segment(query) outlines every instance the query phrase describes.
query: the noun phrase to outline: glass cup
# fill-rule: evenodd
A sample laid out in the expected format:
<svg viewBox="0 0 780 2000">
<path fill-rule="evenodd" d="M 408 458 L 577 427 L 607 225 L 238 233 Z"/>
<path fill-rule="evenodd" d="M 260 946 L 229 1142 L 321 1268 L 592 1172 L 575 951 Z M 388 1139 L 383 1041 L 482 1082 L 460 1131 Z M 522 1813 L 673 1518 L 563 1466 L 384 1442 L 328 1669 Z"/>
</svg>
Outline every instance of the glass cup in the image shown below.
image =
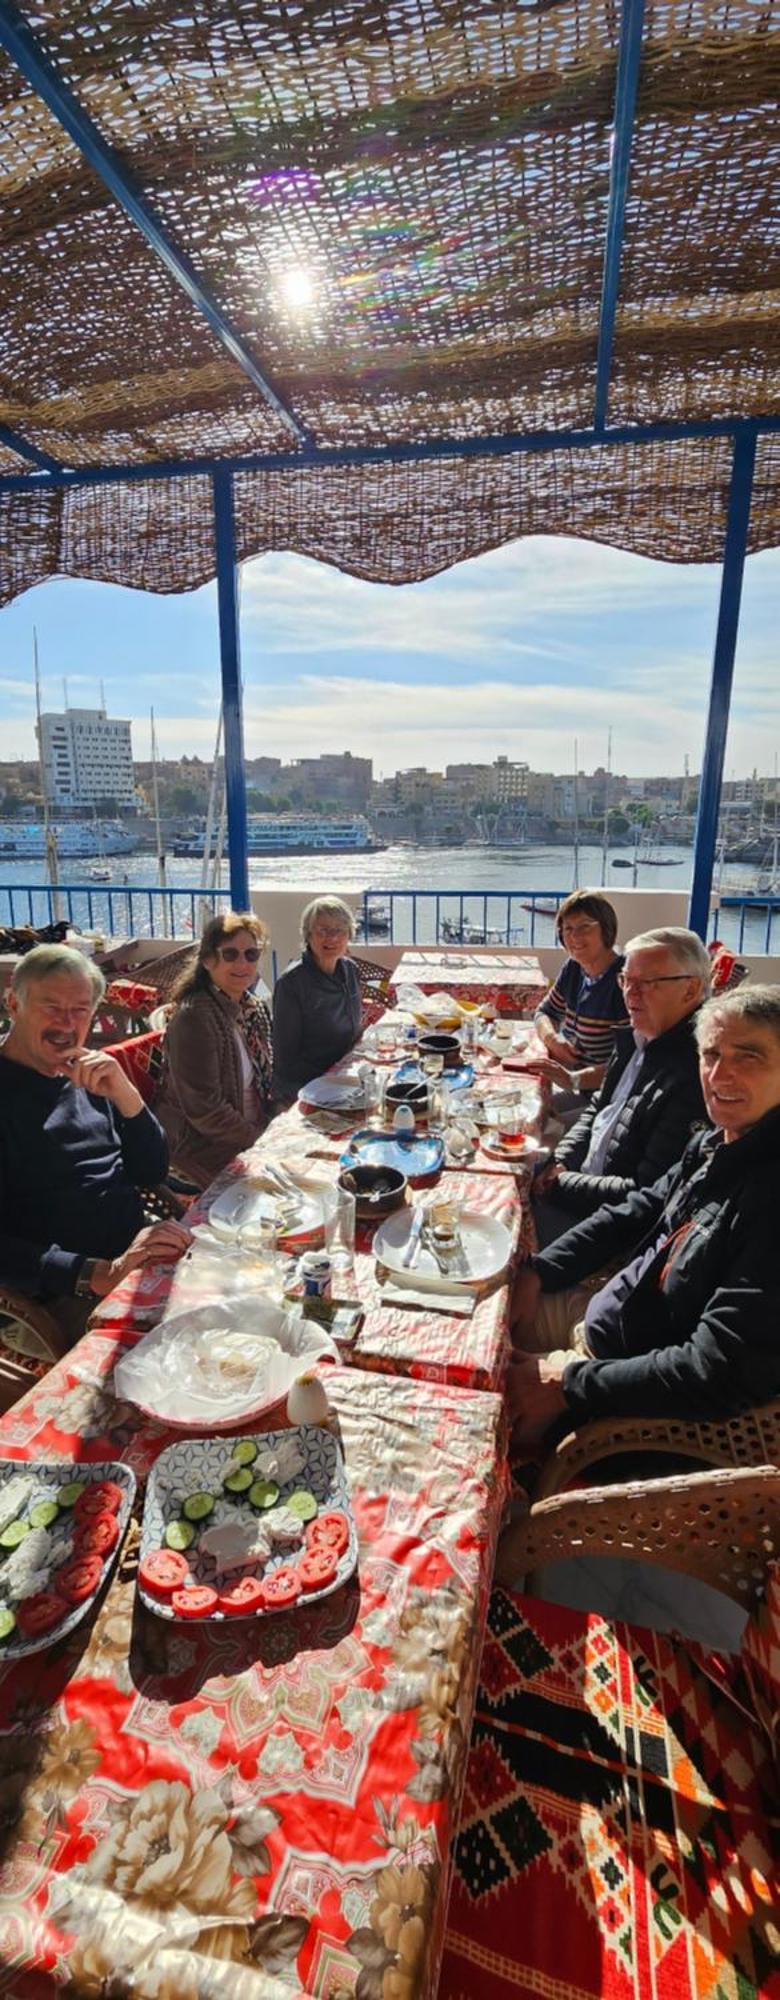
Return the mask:
<svg viewBox="0 0 780 2000">
<path fill-rule="evenodd" d="M 324 1227 L 325 1247 L 330 1255 L 334 1272 L 351 1272 L 354 1266 L 356 1215 L 356 1197 L 349 1190 L 336 1186 L 333 1190 L 326 1210 Z"/>
<path fill-rule="evenodd" d="M 527 1141 L 526 1120 L 526 1108 L 521 1099 L 511 1099 L 500 1106 L 498 1116 L 498 1131 L 502 1145 L 506 1151 L 520 1153 Z"/>
<path fill-rule="evenodd" d="M 427 1120 L 429 1134 L 441 1135 L 446 1126 L 450 1102 L 450 1093 L 448 1084 L 441 1080 L 429 1081 Z"/>
<path fill-rule="evenodd" d="M 397 1038 L 397 1031 L 394 1023 L 382 1022 L 376 1026 L 376 1044 L 378 1052 L 387 1056 L 394 1050 Z"/>
<path fill-rule="evenodd" d="M 427 1052 L 423 1054 L 421 1065 L 423 1073 L 430 1082 L 442 1076 L 444 1068 L 444 1057 L 441 1053 Z"/>
</svg>

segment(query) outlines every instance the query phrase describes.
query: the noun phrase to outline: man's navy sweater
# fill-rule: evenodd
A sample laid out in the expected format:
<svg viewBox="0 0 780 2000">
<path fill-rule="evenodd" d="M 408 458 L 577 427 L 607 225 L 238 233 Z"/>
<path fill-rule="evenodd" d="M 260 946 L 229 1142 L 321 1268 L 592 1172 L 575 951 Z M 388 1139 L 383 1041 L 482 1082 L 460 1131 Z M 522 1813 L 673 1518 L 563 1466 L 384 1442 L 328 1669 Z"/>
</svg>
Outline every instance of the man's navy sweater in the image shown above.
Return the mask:
<svg viewBox="0 0 780 2000">
<path fill-rule="evenodd" d="M 93 1095 L 64 1078 L 51 1078 L 0 1054 L 0 1279 L 20 1290 L 43 1298 L 72 1293 L 84 1257 L 112 1258 L 121 1254 L 144 1223 L 140 1187 L 152 1187 L 164 1177 L 168 1166 L 167 1144 L 160 1125 L 146 1106 L 134 1117 L 125 1119 L 107 1099 Z"/>
</svg>

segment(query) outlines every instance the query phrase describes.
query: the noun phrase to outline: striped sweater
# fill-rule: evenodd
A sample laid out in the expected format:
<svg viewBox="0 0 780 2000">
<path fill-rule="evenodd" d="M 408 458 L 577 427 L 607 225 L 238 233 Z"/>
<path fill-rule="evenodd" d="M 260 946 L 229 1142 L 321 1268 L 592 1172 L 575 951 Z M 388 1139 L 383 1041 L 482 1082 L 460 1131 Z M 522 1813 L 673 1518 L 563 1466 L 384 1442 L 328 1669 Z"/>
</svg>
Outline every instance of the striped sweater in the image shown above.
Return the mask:
<svg viewBox="0 0 780 2000">
<path fill-rule="evenodd" d="M 605 971 L 594 979 L 588 978 L 573 958 L 566 959 L 554 985 L 537 1011 L 548 1017 L 557 1033 L 574 1046 L 582 1065 L 600 1065 L 609 1061 L 613 1052 L 616 1034 L 621 1030 L 631 1028 L 624 1001 L 617 979 L 624 961 L 618 954 Z"/>
</svg>

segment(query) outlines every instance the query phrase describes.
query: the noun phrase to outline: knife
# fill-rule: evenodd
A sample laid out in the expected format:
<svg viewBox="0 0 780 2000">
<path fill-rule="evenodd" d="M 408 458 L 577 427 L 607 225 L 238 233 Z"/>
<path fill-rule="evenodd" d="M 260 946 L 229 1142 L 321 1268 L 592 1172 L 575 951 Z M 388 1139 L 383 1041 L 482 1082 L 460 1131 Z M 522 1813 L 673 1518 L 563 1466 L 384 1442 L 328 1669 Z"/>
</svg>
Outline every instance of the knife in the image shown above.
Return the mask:
<svg viewBox="0 0 780 2000">
<path fill-rule="evenodd" d="M 424 1212 L 422 1204 L 415 1209 L 408 1241 L 401 1261 L 403 1268 L 411 1268 L 414 1262 L 424 1222 Z"/>
</svg>

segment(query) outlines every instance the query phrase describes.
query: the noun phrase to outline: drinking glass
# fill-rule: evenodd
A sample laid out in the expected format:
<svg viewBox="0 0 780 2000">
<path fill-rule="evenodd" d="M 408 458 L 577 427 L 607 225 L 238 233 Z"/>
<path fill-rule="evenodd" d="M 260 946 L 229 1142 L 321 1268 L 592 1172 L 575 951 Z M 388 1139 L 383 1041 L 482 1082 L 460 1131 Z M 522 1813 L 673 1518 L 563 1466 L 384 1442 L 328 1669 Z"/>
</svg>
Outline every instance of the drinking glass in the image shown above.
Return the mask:
<svg viewBox="0 0 780 2000">
<path fill-rule="evenodd" d="M 424 1075 L 431 1081 L 442 1076 L 444 1068 L 444 1057 L 441 1053 L 427 1052 L 423 1054 L 421 1066 Z"/>
<path fill-rule="evenodd" d="M 395 1048 L 397 1037 L 397 1030 L 393 1023 L 381 1022 L 376 1026 L 377 1050 L 386 1056 Z"/>
<path fill-rule="evenodd" d="M 427 1119 L 429 1134 L 442 1135 L 446 1125 L 450 1101 L 449 1085 L 442 1081 L 430 1080 L 428 1090 L 428 1110 Z"/>
<path fill-rule="evenodd" d="M 356 1198 L 350 1191 L 337 1186 L 332 1192 L 326 1209 L 324 1226 L 325 1246 L 331 1258 L 334 1271 L 347 1272 L 352 1271 L 354 1264 L 356 1214 Z"/>
<path fill-rule="evenodd" d="M 526 1114 L 523 1102 L 518 1099 L 509 1099 L 499 1108 L 498 1129 L 502 1144 L 506 1150 L 520 1152 L 526 1143 Z"/>
</svg>

